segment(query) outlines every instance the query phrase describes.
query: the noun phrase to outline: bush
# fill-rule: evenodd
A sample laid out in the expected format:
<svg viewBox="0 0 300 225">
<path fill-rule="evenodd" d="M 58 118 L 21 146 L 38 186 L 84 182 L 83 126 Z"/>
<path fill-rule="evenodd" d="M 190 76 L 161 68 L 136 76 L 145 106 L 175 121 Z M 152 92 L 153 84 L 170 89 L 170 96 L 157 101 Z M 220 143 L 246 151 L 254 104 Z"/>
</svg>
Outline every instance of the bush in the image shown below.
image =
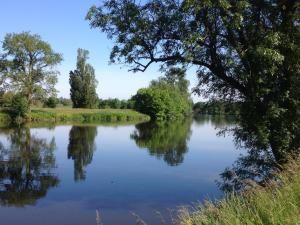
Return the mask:
<svg viewBox="0 0 300 225">
<path fill-rule="evenodd" d="M 59 99 L 59 103 L 63 105 L 64 106 L 72 106 L 72 102 L 71 99 L 63 98 L 62 97 Z"/>
<path fill-rule="evenodd" d="M 56 108 L 56 107 L 58 103 L 58 99 L 54 97 L 50 97 L 46 100 L 45 105 L 47 107 L 52 108 Z"/>
<path fill-rule="evenodd" d="M 1 107 L 10 107 L 12 103 L 12 101 L 14 94 L 14 93 L 9 91 L 7 92 L 6 92 L 2 94 L 0 103 Z"/>
<path fill-rule="evenodd" d="M 134 104 L 134 109 L 142 113 L 149 115 L 152 119 L 157 120 L 171 120 L 186 117 L 191 111 L 191 103 L 189 100 L 188 96 L 184 95 L 177 90 L 170 86 L 164 85 L 166 86 L 152 86 L 148 88 L 144 88 L 140 89 L 137 93 L 132 99 L 135 103 Z"/>
<path fill-rule="evenodd" d="M 20 94 L 16 94 L 12 99 L 11 111 L 11 115 L 13 118 L 20 117 L 25 117 L 26 115 L 29 111 L 30 107 L 28 101 L 25 97 Z"/>
</svg>

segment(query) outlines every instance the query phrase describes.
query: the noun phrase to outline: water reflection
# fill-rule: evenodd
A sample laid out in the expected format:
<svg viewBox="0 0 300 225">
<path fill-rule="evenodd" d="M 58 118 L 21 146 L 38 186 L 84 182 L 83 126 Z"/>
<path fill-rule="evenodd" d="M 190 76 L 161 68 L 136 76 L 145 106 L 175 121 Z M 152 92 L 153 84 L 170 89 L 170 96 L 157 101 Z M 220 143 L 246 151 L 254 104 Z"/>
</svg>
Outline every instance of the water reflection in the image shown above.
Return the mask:
<svg viewBox="0 0 300 225">
<path fill-rule="evenodd" d="M 271 152 L 267 151 L 259 151 L 248 151 L 246 155 L 240 156 L 235 162 L 231 168 L 226 168 L 223 173 L 220 174 L 222 180 L 218 184 L 221 190 L 225 192 L 230 192 L 234 191 L 236 192 L 248 190 L 258 186 L 265 186 L 271 179 L 276 179 L 275 172 L 277 169 L 274 157 Z"/>
<path fill-rule="evenodd" d="M 46 140 L 32 135 L 29 128 L 24 127 L 24 128 L 4 130 L 5 134 L 8 135 L 9 146 L 7 149 L 1 142 L 0 155 L 0 204 L 6 206 L 13 206 L 22 207 L 29 204 L 35 204 L 38 199 L 46 196 L 48 189 L 58 185 L 59 181 L 58 177 L 52 172 L 55 167 L 55 162 L 54 151 L 56 147 L 54 138 L 49 142 Z"/>
<path fill-rule="evenodd" d="M 194 122 L 195 120 L 196 124 L 201 125 L 205 124 L 209 122 L 217 128 L 225 128 L 233 126 L 236 124 L 236 120 L 234 116 L 217 115 L 211 116 L 213 115 L 209 115 L 195 114 L 194 117 Z"/>
<path fill-rule="evenodd" d="M 97 127 L 89 126 L 73 126 L 70 131 L 69 134 L 68 157 L 68 158 L 73 160 L 74 162 L 74 180 L 77 181 L 81 180 L 85 180 L 86 176 L 85 167 L 91 163 L 92 161 L 94 152 L 96 148 L 95 143 L 95 138 L 97 134 Z"/>
<path fill-rule="evenodd" d="M 184 159 L 184 154 L 188 151 L 188 147 L 187 143 L 190 137 L 191 133 L 191 127 L 192 119 L 188 119 L 186 120 L 173 122 L 171 123 L 155 123 L 151 122 L 139 124 L 135 126 L 135 130 L 130 136 L 136 143 L 138 147 L 143 148 L 147 148 L 150 154 L 155 156 L 160 159 L 161 157 L 169 165 L 176 166 L 182 163 Z"/>
</svg>

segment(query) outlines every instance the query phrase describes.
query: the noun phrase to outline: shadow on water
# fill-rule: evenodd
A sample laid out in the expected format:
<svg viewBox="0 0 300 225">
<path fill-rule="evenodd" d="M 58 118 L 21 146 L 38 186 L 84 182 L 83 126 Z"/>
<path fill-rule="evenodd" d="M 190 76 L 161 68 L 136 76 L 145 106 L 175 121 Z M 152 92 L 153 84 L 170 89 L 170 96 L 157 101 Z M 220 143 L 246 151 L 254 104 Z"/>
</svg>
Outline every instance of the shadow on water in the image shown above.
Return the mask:
<svg viewBox="0 0 300 225">
<path fill-rule="evenodd" d="M 176 166 L 180 164 L 184 161 L 184 154 L 188 152 L 188 147 L 187 143 L 192 133 L 191 129 L 192 119 L 186 119 L 188 120 L 176 121 L 169 123 L 158 123 L 152 122 L 137 124 L 134 131 L 130 136 L 135 142 L 138 147 L 147 149 L 150 155 L 155 156 L 159 159 L 163 159 L 168 165 L 172 166 Z"/>
<path fill-rule="evenodd" d="M 94 151 L 96 150 L 95 139 L 95 138 L 97 134 L 97 127 L 89 126 L 73 126 L 70 131 L 69 134 L 68 155 L 68 159 L 72 159 L 74 162 L 74 180 L 76 181 L 85 180 L 86 176 L 85 167 L 91 163 L 93 158 Z"/>
<path fill-rule="evenodd" d="M 55 161 L 54 150 L 56 149 L 54 137 L 49 143 L 44 139 L 32 135 L 29 128 L 23 127 L 25 128 L 13 129 L 6 129 L 2 130 L 8 137 L 9 146 L 7 149 L 1 142 L 0 151 L 0 205 L 7 206 L 23 207 L 26 205 L 34 205 L 38 199 L 42 198 L 46 195 L 49 188 L 57 186 L 59 181 L 58 177 L 52 172 L 55 167 Z"/>
</svg>

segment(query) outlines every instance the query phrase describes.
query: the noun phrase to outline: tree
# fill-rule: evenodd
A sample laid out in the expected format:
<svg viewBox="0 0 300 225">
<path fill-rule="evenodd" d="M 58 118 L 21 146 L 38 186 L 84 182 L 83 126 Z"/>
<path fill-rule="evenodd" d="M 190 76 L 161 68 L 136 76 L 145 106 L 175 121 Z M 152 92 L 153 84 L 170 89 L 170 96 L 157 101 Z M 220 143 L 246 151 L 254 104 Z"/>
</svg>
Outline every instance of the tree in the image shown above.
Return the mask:
<svg viewBox="0 0 300 225">
<path fill-rule="evenodd" d="M 28 101 L 25 97 L 20 94 L 17 94 L 13 96 L 11 106 L 11 111 L 10 113 L 13 119 L 17 119 L 17 117 L 21 117 L 21 118 L 25 117 L 29 110 L 29 105 Z"/>
<path fill-rule="evenodd" d="M 159 83 L 166 84 L 167 84 L 178 90 L 180 93 L 189 97 L 189 89 L 188 91 L 189 82 L 186 78 L 185 80 L 186 70 L 184 69 L 174 67 L 170 67 L 166 72 L 164 76 L 159 78 L 157 83 L 155 80 L 150 83 L 153 85 L 159 85 Z"/>
<path fill-rule="evenodd" d="M 69 81 L 71 86 L 70 93 L 74 108 L 97 108 L 98 98 L 96 91 L 97 81 L 95 77 L 95 72 L 93 67 L 89 64 L 87 62 L 89 51 L 79 48 L 77 52 L 78 52 L 77 61 L 77 66 L 76 70 L 70 72 L 70 77 Z"/>
<path fill-rule="evenodd" d="M 149 115 L 152 119 L 157 120 L 172 120 L 185 117 L 190 114 L 192 106 L 192 102 L 188 90 L 188 86 L 189 82 L 185 78 L 185 71 L 178 68 L 172 68 L 166 72 L 165 76 L 159 77 L 159 80 L 152 80 L 150 86 L 147 88 L 143 88 L 138 90 L 137 94 L 132 97 L 132 99 L 134 102 L 134 109 L 142 113 Z"/>
<path fill-rule="evenodd" d="M 0 54 L 0 70 L 1 80 L 0 85 L 6 89 L 12 89 L 26 97 L 30 106 L 34 97 L 40 99 L 57 92 L 54 87 L 57 81 L 57 71 L 53 70 L 53 67 L 62 61 L 62 56 L 59 54 L 54 52 L 49 44 L 42 40 L 40 36 L 29 32 L 23 32 L 21 33 L 10 33 L 5 36 L 2 47 L 4 52 Z"/>
<path fill-rule="evenodd" d="M 112 62 L 121 61 L 132 66 L 132 71 L 144 71 L 153 63 L 161 63 L 162 67 L 179 64 L 186 66 L 191 65 L 196 66 L 199 83 L 195 91 L 206 96 L 224 99 L 243 101 L 240 117 L 240 130 L 235 133 L 239 139 L 246 142 L 247 147 L 265 149 L 271 148 L 275 158 L 280 161 L 286 157 L 287 153 L 299 152 L 300 146 L 299 140 L 300 136 L 300 50 L 300 3 L 296 0 L 283 1 L 279 0 L 272 1 L 230 0 L 183 0 L 179 1 L 165 0 L 152 0 L 145 3 L 128 0 L 106 0 L 101 7 L 92 6 L 86 17 L 92 28 L 99 28 L 116 41 L 110 56 Z"/>
<path fill-rule="evenodd" d="M 56 108 L 57 105 L 59 101 L 56 97 L 52 96 L 50 97 L 45 101 L 44 105 L 47 107 L 52 108 Z"/>
</svg>

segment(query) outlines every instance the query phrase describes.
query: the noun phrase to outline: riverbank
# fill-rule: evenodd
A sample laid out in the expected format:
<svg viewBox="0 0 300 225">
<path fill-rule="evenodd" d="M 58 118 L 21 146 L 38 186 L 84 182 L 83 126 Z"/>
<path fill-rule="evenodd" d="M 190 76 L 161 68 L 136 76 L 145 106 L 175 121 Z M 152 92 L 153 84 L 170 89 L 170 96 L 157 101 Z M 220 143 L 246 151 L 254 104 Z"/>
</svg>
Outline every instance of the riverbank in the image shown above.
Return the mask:
<svg viewBox="0 0 300 225">
<path fill-rule="evenodd" d="M 216 203 L 207 202 L 203 205 L 191 208 L 184 207 L 179 212 L 179 224 L 182 225 L 256 225 L 265 225 L 292 225 L 299 224 L 300 218 L 300 168 L 299 161 L 294 161 L 286 165 L 283 171 L 285 171 L 278 174 L 280 181 L 280 187 L 271 184 L 265 188 L 258 188 L 250 192 L 245 193 L 241 195 L 234 194 L 230 195 Z"/>
<path fill-rule="evenodd" d="M 132 110 L 124 109 L 84 109 L 62 108 L 33 108 L 29 114 L 23 119 L 19 122 L 38 123 L 43 123 L 47 122 L 56 123 L 64 123 L 73 122 L 80 123 L 103 122 L 105 123 L 110 122 L 114 123 L 119 122 L 145 122 L 150 120 L 150 117 L 146 115 Z M 11 124 L 12 120 L 8 113 L 2 112 L 0 114 L 0 124 Z"/>
</svg>

